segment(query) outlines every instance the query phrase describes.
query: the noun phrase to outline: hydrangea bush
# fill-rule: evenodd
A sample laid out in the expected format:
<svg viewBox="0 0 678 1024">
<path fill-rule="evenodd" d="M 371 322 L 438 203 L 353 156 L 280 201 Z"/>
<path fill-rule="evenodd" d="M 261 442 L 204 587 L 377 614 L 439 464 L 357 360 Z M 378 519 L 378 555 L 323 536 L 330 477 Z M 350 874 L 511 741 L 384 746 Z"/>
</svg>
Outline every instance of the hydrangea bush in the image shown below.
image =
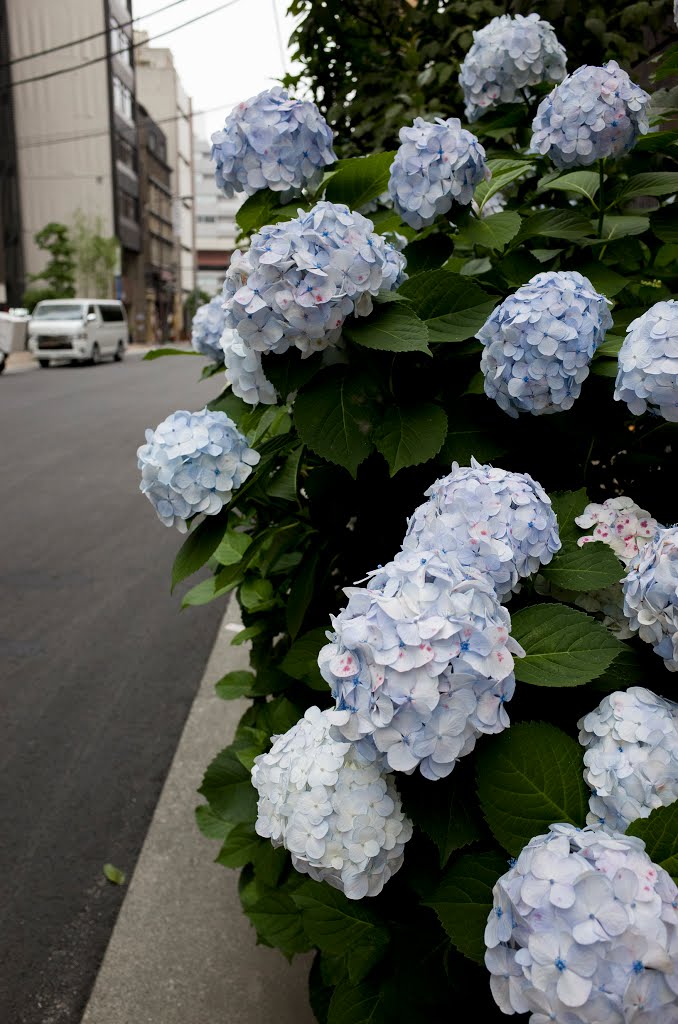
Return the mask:
<svg viewBox="0 0 678 1024">
<path fill-rule="evenodd" d="M 676 535 L 673 310 L 678 287 L 675 134 L 668 125 L 676 100 L 661 84 L 673 67 L 673 52 L 653 63 L 649 93 L 605 52 L 583 59 L 564 17 L 501 18 L 475 37 L 458 33 L 451 60 L 468 82 L 472 135 L 460 104 L 424 103 L 400 122 L 402 148 L 332 163 L 331 141 L 311 102 L 270 93 L 238 108 L 214 147 L 219 175 L 251 193 L 237 214 L 241 235 L 221 295 L 222 331 L 206 368 L 207 411 L 172 414 L 139 451 L 143 487 L 163 522 L 189 530 L 171 572 L 185 607 L 237 600 L 251 667 L 216 681 L 219 696 L 249 701 L 233 737 L 205 772 L 196 819 L 225 867 L 242 869 L 239 893 L 260 941 L 289 955 L 314 950 L 309 999 L 320 1024 L 438 1020 L 472 996 L 474 1015 L 495 1023 L 509 1013 L 530 1014 L 531 1024 L 671 1024 L 678 1019 L 677 875 L 678 853 L 675 668 L 678 664 L 678 547 Z M 336 112 L 337 123 L 360 132 L 360 105 Z M 566 77 L 561 30 L 569 32 Z"/>
</svg>

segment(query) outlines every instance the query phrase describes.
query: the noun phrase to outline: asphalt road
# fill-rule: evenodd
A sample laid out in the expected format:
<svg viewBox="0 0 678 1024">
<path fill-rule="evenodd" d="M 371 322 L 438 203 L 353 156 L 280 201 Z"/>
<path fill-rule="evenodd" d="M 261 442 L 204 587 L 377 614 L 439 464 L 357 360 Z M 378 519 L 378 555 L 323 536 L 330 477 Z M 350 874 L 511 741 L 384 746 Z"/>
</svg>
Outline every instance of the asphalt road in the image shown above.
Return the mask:
<svg viewBox="0 0 678 1024">
<path fill-rule="evenodd" d="M 29 370 L 0 377 L 0 846 L 0 1021 L 4 1024 L 75 1024 L 79 1021 L 125 891 L 107 881 L 101 870 L 106 861 L 131 874 L 224 609 L 221 604 L 180 612 L 179 595 L 169 596 L 169 570 L 181 536 L 161 525 L 149 503 L 139 494 L 135 452 L 145 432 L 177 408 L 200 409 L 217 391 L 219 380 L 197 384 L 201 361 L 175 356 L 148 363 L 130 355 L 123 364 Z"/>
</svg>

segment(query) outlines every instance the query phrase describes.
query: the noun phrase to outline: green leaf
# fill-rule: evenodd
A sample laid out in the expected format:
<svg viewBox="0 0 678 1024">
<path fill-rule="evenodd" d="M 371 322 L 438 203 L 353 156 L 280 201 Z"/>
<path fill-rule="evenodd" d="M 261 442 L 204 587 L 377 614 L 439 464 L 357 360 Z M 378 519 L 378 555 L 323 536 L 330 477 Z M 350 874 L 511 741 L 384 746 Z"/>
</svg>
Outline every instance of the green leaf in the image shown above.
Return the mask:
<svg viewBox="0 0 678 1024">
<path fill-rule="evenodd" d="M 259 635 L 267 629 L 267 623 L 263 620 L 259 620 L 235 634 L 231 640 L 231 646 L 239 646 Z"/>
<path fill-rule="evenodd" d="M 386 1016 L 384 1004 L 385 992 L 384 988 L 374 988 L 366 984 L 355 986 L 347 982 L 342 982 L 334 989 L 330 1002 L 327 1019 L 327 1024 L 386 1024 Z"/>
<path fill-rule="evenodd" d="M 487 161 L 492 174 L 491 180 L 480 182 L 474 193 L 474 198 L 481 210 L 492 196 L 514 182 L 523 177 L 531 175 L 534 171 L 534 165 L 528 162 L 504 158 L 498 158 Z"/>
<path fill-rule="evenodd" d="M 503 211 L 481 219 L 470 219 L 459 232 L 459 242 L 480 245 L 492 250 L 502 250 L 519 232 L 522 220 L 519 214 L 513 211 Z"/>
<path fill-rule="evenodd" d="M 525 648 L 526 656 L 515 663 L 515 679 L 538 686 L 569 687 L 581 685 L 595 678 L 607 669 L 623 647 L 605 627 L 585 613 L 560 604 L 540 604 L 519 610 L 512 618 L 512 636 Z"/>
<path fill-rule="evenodd" d="M 296 217 L 298 208 L 305 205 L 304 201 L 299 199 L 289 204 L 282 205 L 280 201 L 280 194 L 267 189 L 262 189 L 246 199 L 238 209 L 235 216 L 236 221 L 243 235 L 250 235 L 265 225 Z"/>
<path fill-rule="evenodd" d="M 319 553 L 317 549 L 313 552 L 306 555 L 295 576 L 286 601 L 286 622 L 288 630 L 292 639 L 296 637 L 303 624 L 305 616 L 314 594 L 315 588 L 315 582 Z"/>
<path fill-rule="evenodd" d="M 310 383 L 297 397 L 294 408 L 294 420 L 302 441 L 317 454 L 331 462 L 344 467 L 355 477 L 358 466 L 368 455 L 372 447 L 371 436 L 376 415 L 370 390 L 370 381 L 343 367 L 332 367 Z"/>
<path fill-rule="evenodd" d="M 231 829 L 216 858 L 217 863 L 230 868 L 241 867 L 253 860 L 262 842 L 255 832 L 252 823 L 240 823 Z"/>
<path fill-rule="evenodd" d="M 678 205 L 673 204 L 663 207 L 651 213 L 650 218 L 650 225 L 653 232 L 660 240 L 669 243 L 673 243 L 678 242 Z"/>
<path fill-rule="evenodd" d="M 541 181 L 537 187 L 536 194 L 551 190 L 562 191 L 579 195 L 585 197 L 590 200 L 594 199 L 600 186 L 599 173 L 592 171 L 578 171 L 569 173 L 548 181 Z"/>
<path fill-rule="evenodd" d="M 219 563 L 224 566 L 229 566 L 238 564 L 249 547 L 251 543 L 251 539 L 249 535 L 243 532 L 229 529 L 223 536 L 223 538 L 214 552 L 214 556 Z"/>
<path fill-rule="evenodd" d="M 206 837 L 212 839 L 219 839 L 223 841 L 234 826 L 220 816 L 216 814 L 208 804 L 202 804 L 195 808 L 195 812 L 196 822 L 201 833 Z"/>
<path fill-rule="evenodd" d="M 243 608 L 251 613 L 261 612 L 270 609 L 273 605 L 275 601 L 275 597 L 271 581 L 266 579 L 246 579 L 240 587 L 239 598 Z"/>
<path fill-rule="evenodd" d="M 561 730 L 546 722 L 518 723 L 480 747 L 476 758 L 478 794 L 484 815 L 495 837 L 510 854 L 516 857 L 532 837 L 546 833 L 552 823 L 570 823 L 578 827 L 584 827 L 588 808 L 589 791 L 583 780 L 582 749 L 578 743 Z"/>
<path fill-rule="evenodd" d="M 385 152 L 362 157 L 358 157 L 342 161 L 340 169 L 327 184 L 325 197 L 329 202 L 343 204 L 354 210 L 373 200 L 386 191 L 390 175 L 390 168 L 395 156 L 395 152 Z"/>
<path fill-rule="evenodd" d="M 286 458 L 281 468 L 270 481 L 267 486 L 267 491 L 270 496 L 293 502 L 297 501 L 298 491 L 298 474 L 304 445 L 300 445 Z"/>
<path fill-rule="evenodd" d="M 576 269 L 590 280 L 596 289 L 608 298 L 611 298 L 624 288 L 628 282 L 626 278 L 600 262 L 591 262 L 583 265 L 577 264 Z"/>
<path fill-rule="evenodd" d="M 374 433 L 374 441 L 377 448 L 387 460 L 391 476 L 395 475 L 400 469 L 425 462 L 434 457 L 440 450 L 445 440 L 447 432 L 447 416 L 443 409 L 431 402 L 422 402 L 415 406 L 406 407 L 390 406 Z"/>
<path fill-rule="evenodd" d="M 147 352 L 143 357 L 143 361 L 151 361 L 166 356 L 197 356 L 200 354 L 192 349 L 177 349 L 166 347 L 161 348 L 154 348 Z"/>
<path fill-rule="evenodd" d="M 678 130 L 667 130 L 665 131 L 655 131 L 639 138 L 635 144 L 634 149 L 635 152 L 642 151 L 650 152 L 669 151 L 678 141 Z"/>
<path fill-rule="evenodd" d="M 252 688 L 256 678 L 253 672 L 246 670 L 234 670 L 223 676 L 215 685 L 216 694 L 222 699 L 227 700 L 252 696 Z"/>
<path fill-rule="evenodd" d="M 678 71 L 678 45 L 674 44 L 666 48 L 663 52 L 658 55 L 658 63 L 653 76 L 656 82 L 665 78 L 675 76 Z"/>
<path fill-rule="evenodd" d="M 595 359 L 591 365 L 591 372 L 596 375 L 611 378 L 616 378 L 618 371 L 618 364 L 617 360 L 603 359 Z"/>
<path fill-rule="evenodd" d="M 172 590 L 179 583 L 202 567 L 212 555 L 219 544 L 224 534 L 225 518 L 221 515 L 215 516 L 206 516 L 194 529 L 190 530 L 186 539 L 177 553 L 172 569 Z"/>
<path fill-rule="evenodd" d="M 322 367 L 320 352 L 302 360 L 301 355 L 296 348 L 280 355 L 266 363 L 266 375 L 274 386 L 282 402 L 286 403 L 290 397 L 311 380 Z M 240 423 L 240 419 L 236 418 L 236 422 Z"/>
<path fill-rule="evenodd" d="M 408 298 L 416 312 L 428 325 L 430 342 L 463 342 L 477 333 L 497 303 L 481 286 L 465 277 L 442 270 L 434 270 L 413 276 L 401 286 L 400 293 Z"/>
<path fill-rule="evenodd" d="M 620 351 L 622 345 L 625 340 L 623 336 L 607 333 L 605 342 L 596 349 L 595 357 L 617 357 Z"/>
<path fill-rule="evenodd" d="M 483 965 L 485 951 L 484 932 L 489 914 L 493 906 L 492 890 L 499 877 L 508 870 L 508 861 L 495 851 L 462 855 L 449 866 L 433 895 L 425 904 L 435 911 L 441 924 L 457 949 L 471 960 Z"/>
<path fill-rule="evenodd" d="M 608 545 L 600 542 L 590 542 L 580 547 L 571 547 L 556 554 L 550 563 L 542 568 L 542 574 L 553 584 L 565 589 L 581 592 L 596 590 L 618 583 L 622 579 L 623 569 L 617 557 Z"/>
<path fill-rule="evenodd" d="M 256 816 L 257 794 L 252 785 L 250 775 L 238 759 L 234 749 L 231 745 L 219 753 L 206 770 L 199 792 L 209 803 L 214 813 L 235 824 L 252 821 Z"/>
<path fill-rule="evenodd" d="M 429 270 L 440 268 L 452 254 L 454 248 L 453 241 L 448 235 L 437 233 L 422 239 L 416 239 L 406 246 L 403 253 L 407 260 L 407 271 L 410 276 Z"/>
<path fill-rule="evenodd" d="M 283 889 L 277 889 L 268 892 L 249 907 L 246 912 L 256 929 L 259 940 L 270 946 L 278 948 L 287 956 L 308 950 L 310 945 L 303 931 L 301 915 L 294 903 L 290 894 Z"/>
<path fill-rule="evenodd" d="M 606 215 L 603 222 L 601 239 L 596 239 L 594 244 L 602 244 L 623 237 L 642 234 L 650 228 L 649 217 L 633 215 Z M 590 232 L 593 233 L 593 227 Z"/>
<path fill-rule="evenodd" d="M 435 844 L 439 852 L 441 869 L 445 867 L 452 853 L 481 838 L 484 830 L 482 820 L 478 820 L 476 799 L 472 787 L 468 787 L 467 780 L 459 777 L 456 772 L 447 778 L 434 783 L 417 781 L 417 785 L 410 790 L 408 782 L 399 783 L 405 811 L 412 820 Z"/>
<path fill-rule="evenodd" d="M 106 863 L 103 867 L 103 872 L 106 878 L 112 883 L 118 885 L 123 885 L 126 880 L 126 874 L 122 871 L 110 863 Z"/>
<path fill-rule="evenodd" d="M 563 209 L 540 211 L 524 220 L 518 238 L 519 242 L 537 236 L 543 236 L 574 241 L 588 236 L 592 234 L 591 224 L 587 217 L 574 210 Z"/>
<path fill-rule="evenodd" d="M 622 644 L 622 650 L 609 669 L 590 684 L 595 689 L 604 692 L 611 692 L 621 689 L 625 689 L 632 685 L 642 685 L 647 681 L 648 667 L 647 661 L 639 655 L 638 651 L 626 644 Z M 652 671 L 652 666 L 648 671 Z"/>
<path fill-rule="evenodd" d="M 674 879 L 678 879 L 678 801 L 668 806 L 655 809 L 647 818 L 638 819 L 630 824 L 625 834 L 636 836 L 643 840 L 646 845 L 646 850 L 652 861 L 666 870 Z"/>
<path fill-rule="evenodd" d="M 325 884 L 309 881 L 301 885 L 292 895 L 293 902 L 301 909 L 304 930 L 312 943 L 326 953 L 346 955 L 350 981 L 359 983 L 382 957 L 389 942 L 389 932 L 361 902 L 349 899 L 336 889 Z"/>
<path fill-rule="evenodd" d="M 296 639 L 285 656 L 280 666 L 283 671 L 292 678 L 300 680 L 315 688 L 321 688 L 326 689 L 327 685 L 320 675 L 317 660 L 320 649 L 329 642 L 324 628 L 319 627 L 304 634 Z"/>
<path fill-rule="evenodd" d="M 678 172 L 649 172 L 634 175 L 616 188 L 611 199 L 616 203 L 625 202 L 636 196 L 662 196 L 675 194 L 678 190 Z"/>
<path fill-rule="evenodd" d="M 411 307 L 403 303 L 392 303 L 378 306 L 368 318 L 355 318 L 345 324 L 343 334 L 347 339 L 366 348 L 392 352 L 406 352 L 419 351 L 431 355 L 428 345 L 428 328 Z"/>
<path fill-rule="evenodd" d="M 216 575 L 202 581 L 189 590 L 182 598 L 181 607 L 202 606 L 224 595 L 234 589 L 240 581 L 239 566 L 231 566 Z"/>
<path fill-rule="evenodd" d="M 552 495 L 552 507 L 557 517 L 559 536 L 563 544 L 572 539 L 576 540 L 583 534 L 575 522 L 575 518 L 583 512 L 589 501 L 585 487 L 576 491 L 558 492 Z"/>
</svg>

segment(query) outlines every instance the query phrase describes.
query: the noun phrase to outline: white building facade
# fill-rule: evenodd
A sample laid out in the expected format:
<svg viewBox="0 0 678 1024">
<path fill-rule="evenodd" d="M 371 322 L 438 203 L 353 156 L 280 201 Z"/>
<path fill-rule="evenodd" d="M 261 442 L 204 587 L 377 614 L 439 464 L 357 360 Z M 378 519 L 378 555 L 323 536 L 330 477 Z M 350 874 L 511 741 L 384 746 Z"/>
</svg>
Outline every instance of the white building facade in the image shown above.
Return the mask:
<svg viewBox="0 0 678 1024">
<path fill-rule="evenodd" d="M 215 165 L 211 158 L 211 142 L 196 136 L 194 141 L 196 250 L 197 268 L 197 287 L 211 296 L 221 290 L 232 252 L 236 247 L 237 227 L 235 215 L 245 196 L 239 195 L 229 199 L 217 188 L 215 180 Z"/>
</svg>

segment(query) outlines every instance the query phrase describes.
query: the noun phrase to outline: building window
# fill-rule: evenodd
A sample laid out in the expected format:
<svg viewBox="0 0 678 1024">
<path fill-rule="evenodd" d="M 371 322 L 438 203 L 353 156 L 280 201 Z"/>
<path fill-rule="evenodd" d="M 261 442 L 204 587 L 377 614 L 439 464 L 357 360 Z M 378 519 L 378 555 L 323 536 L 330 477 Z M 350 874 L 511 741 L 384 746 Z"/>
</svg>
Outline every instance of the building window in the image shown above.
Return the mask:
<svg viewBox="0 0 678 1024">
<path fill-rule="evenodd" d="M 113 16 L 110 19 L 110 38 L 111 52 L 117 56 L 122 62 L 131 67 L 131 55 L 129 38 L 121 28 L 117 20 Z"/>
<path fill-rule="evenodd" d="M 130 142 L 119 134 L 115 135 L 115 149 L 117 161 L 136 174 L 136 165 L 135 152 L 134 148 Z"/>
<path fill-rule="evenodd" d="M 136 199 L 125 192 L 119 191 L 118 198 L 119 214 L 129 220 L 138 222 L 138 203 Z"/>
<path fill-rule="evenodd" d="M 113 98 L 114 110 L 122 117 L 133 124 L 133 106 L 132 93 L 117 76 L 113 76 Z"/>
</svg>

